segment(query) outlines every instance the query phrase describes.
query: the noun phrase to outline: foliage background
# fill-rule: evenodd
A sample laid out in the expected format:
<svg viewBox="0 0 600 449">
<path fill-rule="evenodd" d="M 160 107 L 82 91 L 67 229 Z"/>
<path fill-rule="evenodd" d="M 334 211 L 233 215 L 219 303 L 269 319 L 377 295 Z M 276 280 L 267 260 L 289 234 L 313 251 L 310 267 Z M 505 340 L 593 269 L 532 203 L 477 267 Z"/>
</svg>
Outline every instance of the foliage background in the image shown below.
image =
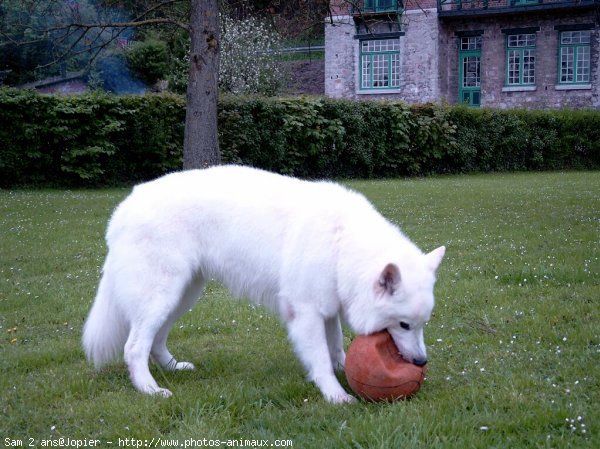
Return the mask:
<svg viewBox="0 0 600 449">
<path fill-rule="evenodd" d="M 430 105 L 410 106 L 396 102 L 357 102 L 319 98 L 273 98 L 224 96 L 219 105 L 220 143 L 224 162 L 251 165 L 282 173 L 309 178 L 379 178 L 449 173 L 600 168 L 600 112 L 589 110 L 542 111 L 473 109 Z M 152 178 L 181 168 L 185 104 L 184 98 L 174 94 L 131 96 L 115 96 L 97 92 L 77 97 L 43 96 L 29 90 L 0 89 L 0 187 L 29 185 L 50 186 L 79 186 L 122 185 Z"/>
</svg>

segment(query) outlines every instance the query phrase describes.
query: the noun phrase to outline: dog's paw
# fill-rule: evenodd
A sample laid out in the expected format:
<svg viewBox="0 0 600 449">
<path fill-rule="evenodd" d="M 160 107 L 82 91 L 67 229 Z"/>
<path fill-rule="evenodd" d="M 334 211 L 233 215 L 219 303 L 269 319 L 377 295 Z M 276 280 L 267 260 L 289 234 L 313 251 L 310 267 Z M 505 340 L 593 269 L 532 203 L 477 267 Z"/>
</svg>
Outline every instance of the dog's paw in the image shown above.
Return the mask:
<svg viewBox="0 0 600 449">
<path fill-rule="evenodd" d="M 170 390 L 163 388 L 151 386 L 147 386 L 144 388 L 140 388 L 142 389 L 138 390 L 145 394 L 147 394 L 153 396 L 167 398 L 172 396 L 172 392 Z"/>
<path fill-rule="evenodd" d="M 160 366 L 164 369 L 168 371 L 174 371 L 193 370 L 195 369 L 195 365 L 193 363 L 189 362 L 177 362 L 176 359 L 172 358 L 169 362 L 161 365 Z"/>
<path fill-rule="evenodd" d="M 154 396 L 162 397 L 164 398 L 168 398 L 172 396 L 173 394 L 170 390 L 163 388 L 159 388 L 150 393 Z"/>
<path fill-rule="evenodd" d="M 334 395 L 328 396 L 326 397 L 327 401 L 333 404 L 340 404 L 351 403 L 356 402 L 356 398 L 349 394 L 345 392 L 341 392 Z"/>
<path fill-rule="evenodd" d="M 195 370 L 195 366 L 193 363 L 189 362 L 177 362 L 173 369 L 173 370 L 177 371 L 184 370 Z"/>
</svg>

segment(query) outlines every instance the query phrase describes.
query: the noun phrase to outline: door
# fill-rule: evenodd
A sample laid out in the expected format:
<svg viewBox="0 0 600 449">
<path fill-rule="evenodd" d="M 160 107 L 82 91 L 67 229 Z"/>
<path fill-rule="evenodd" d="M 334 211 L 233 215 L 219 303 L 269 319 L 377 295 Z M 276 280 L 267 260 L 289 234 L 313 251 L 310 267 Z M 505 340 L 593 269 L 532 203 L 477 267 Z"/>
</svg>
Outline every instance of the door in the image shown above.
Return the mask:
<svg viewBox="0 0 600 449">
<path fill-rule="evenodd" d="M 478 107 L 481 103 L 481 36 L 474 36 L 470 37 L 462 37 L 459 49 L 459 102 L 466 105 Z"/>
</svg>

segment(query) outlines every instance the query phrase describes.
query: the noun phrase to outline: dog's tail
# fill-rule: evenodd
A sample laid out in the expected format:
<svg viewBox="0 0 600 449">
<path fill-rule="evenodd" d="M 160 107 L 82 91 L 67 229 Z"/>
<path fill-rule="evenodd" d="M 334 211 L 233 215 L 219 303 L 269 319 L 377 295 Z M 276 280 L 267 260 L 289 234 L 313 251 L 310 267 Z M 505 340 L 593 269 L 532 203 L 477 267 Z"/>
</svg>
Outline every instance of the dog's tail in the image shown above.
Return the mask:
<svg viewBox="0 0 600 449">
<path fill-rule="evenodd" d="M 124 347 L 129 331 L 129 327 L 128 322 L 112 299 L 110 294 L 108 294 L 105 279 L 103 278 L 100 283 L 94 303 L 84 326 L 82 340 L 83 345 L 88 361 L 92 362 L 97 369 L 100 368 L 123 354 Z"/>
</svg>

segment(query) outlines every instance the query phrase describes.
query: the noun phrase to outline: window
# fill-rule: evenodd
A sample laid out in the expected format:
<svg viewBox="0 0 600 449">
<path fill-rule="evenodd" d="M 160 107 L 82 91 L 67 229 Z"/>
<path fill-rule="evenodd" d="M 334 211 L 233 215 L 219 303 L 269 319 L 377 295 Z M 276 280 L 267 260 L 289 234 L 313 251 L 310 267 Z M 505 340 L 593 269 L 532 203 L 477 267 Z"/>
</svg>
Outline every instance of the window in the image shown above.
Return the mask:
<svg viewBox="0 0 600 449">
<path fill-rule="evenodd" d="M 387 89 L 400 87 L 400 42 L 398 38 L 391 39 L 367 40 L 360 41 L 360 89 Z"/>
<path fill-rule="evenodd" d="M 481 46 L 482 40 L 481 36 L 473 36 L 471 37 L 462 37 L 460 40 L 460 50 L 481 50 L 482 44 Z"/>
<path fill-rule="evenodd" d="M 480 87 L 481 77 L 480 56 L 472 55 L 474 56 L 467 56 L 462 58 L 463 62 L 462 73 L 464 74 L 463 77 L 462 88 L 471 87 Z"/>
<path fill-rule="evenodd" d="M 506 54 L 507 58 L 507 75 L 506 82 L 507 86 L 512 86 L 535 85 L 535 62 L 536 34 L 517 34 L 507 35 L 506 41 L 507 43 L 507 50 Z"/>
<path fill-rule="evenodd" d="M 364 3 L 363 10 L 368 12 L 372 12 L 395 11 L 401 9 L 401 3 L 397 0 L 365 0 Z"/>
<path fill-rule="evenodd" d="M 564 84 L 590 83 L 590 52 L 591 32 L 587 30 L 579 31 L 564 31 L 560 33 L 560 46 L 559 61 L 560 65 L 559 78 L 559 83 Z"/>
</svg>

